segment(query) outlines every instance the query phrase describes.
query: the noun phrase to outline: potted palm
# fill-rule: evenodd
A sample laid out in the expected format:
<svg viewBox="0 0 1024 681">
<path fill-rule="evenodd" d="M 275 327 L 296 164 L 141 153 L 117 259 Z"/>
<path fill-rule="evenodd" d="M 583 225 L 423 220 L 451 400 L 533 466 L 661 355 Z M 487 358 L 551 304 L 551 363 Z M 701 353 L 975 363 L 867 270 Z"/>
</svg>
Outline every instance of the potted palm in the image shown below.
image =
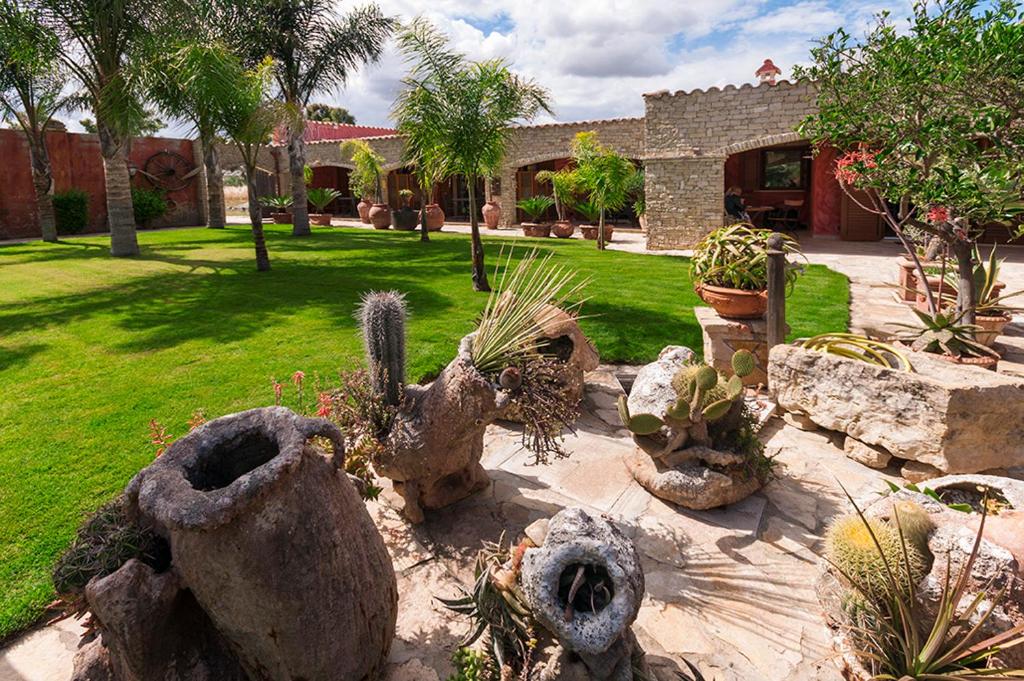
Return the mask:
<svg viewBox="0 0 1024 681">
<path fill-rule="evenodd" d="M 953 363 L 976 366 L 986 369 L 995 370 L 1000 356 L 992 349 L 975 340 L 974 336 L 980 329 L 978 325 L 962 323 L 964 315 L 951 312 L 939 312 L 933 315 L 913 309 L 914 314 L 920 319 L 921 326 L 901 324 L 894 325 L 906 329 L 898 335 L 899 340 L 909 344 L 912 350 L 935 354 L 945 360 Z"/>
<path fill-rule="evenodd" d="M 558 219 L 552 226 L 551 230 L 557 238 L 568 238 L 572 236 L 575 230 L 574 226 L 568 218 L 568 210 L 572 205 L 577 183 L 574 171 L 564 169 L 556 172 L 545 170 L 537 173 L 536 178 L 538 182 L 550 183 L 552 188 L 552 194 Z"/>
<path fill-rule="evenodd" d="M 289 210 L 293 204 L 293 200 L 291 196 L 280 195 L 276 196 L 263 196 L 260 200 L 261 204 L 271 209 L 271 218 L 274 224 L 282 224 L 286 225 L 292 223 L 292 216 Z"/>
<path fill-rule="evenodd" d="M 596 223 L 600 223 L 601 209 L 591 198 L 573 203 L 572 208 L 585 221 L 579 225 L 582 234 L 585 239 L 593 240 L 597 240 L 599 227 Z M 613 228 L 609 225 L 604 225 L 604 235 L 605 241 L 611 241 L 613 234 Z"/>
<path fill-rule="evenodd" d="M 543 195 L 538 195 L 518 201 L 516 206 L 528 215 L 529 221 L 521 224 L 524 236 L 533 237 L 548 237 L 550 233 L 550 225 L 539 223 L 545 212 L 555 203 L 551 196 Z"/>
<path fill-rule="evenodd" d="M 756 228 L 744 222 L 711 231 L 695 246 L 691 263 L 691 274 L 697 294 L 723 317 L 746 319 L 763 317 L 767 307 L 767 253 L 769 240 L 775 233 L 770 230 Z M 783 252 L 802 256 L 798 242 L 790 236 L 779 234 Z M 786 273 L 787 286 L 792 286 L 801 270 L 798 266 L 790 266 Z"/>
<path fill-rule="evenodd" d="M 603 250 L 606 242 L 611 240 L 611 229 L 605 225 L 605 218 L 608 212 L 620 209 L 626 204 L 631 188 L 635 185 L 637 170 L 633 163 L 628 159 L 600 143 L 595 132 L 581 132 L 576 135 L 572 143 L 572 156 L 576 166 L 574 173 L 579 188 L 599 210 L 598 227 L 593 233 L 596 238 L 598 249 Z M 587 229 L 583 227 L 584 237 L 589 238 Z"/>
<path fill-rule="evenodd" d="M 414 193 L 408 189 L 403 189 L 399 191 L 400 200 L 403 206 L 398 210 L 392 212 L 391 217 L 395 230 L 406 231 L 412 231 L 416 229 L 418 221 L 418 212 L 412 209 L 411 202 Z"/>
<path fill-rule="evenodd" d="M 309 202 L 314 208 L 316 212 L 309 216 L 311 224 L 321 226 L 330 226 L 332 215 L 325 212 L 327 206 L 332 202 L 341 196 L 341 192 L 331 188 L 315 187 L 317 188 L 310 188 L 307 192 L 307 198 Z"/>
<path fill-rule="evenodd" d="M 364 192 L 370 189 L 373 193 L 374 202 L 367 212 L 367 220 L 377 229 L 389 229 L 391 222 L 391 215 L 388 207 L 384 200 L 383 180 L 384 176 L 383 164 L 384 160 L 365 140 L 355 139 L 344 142 L 341 146 L 342 153 L 350 157 L 355 168 L 352 175 L 357 187 Z"/>
</svg>

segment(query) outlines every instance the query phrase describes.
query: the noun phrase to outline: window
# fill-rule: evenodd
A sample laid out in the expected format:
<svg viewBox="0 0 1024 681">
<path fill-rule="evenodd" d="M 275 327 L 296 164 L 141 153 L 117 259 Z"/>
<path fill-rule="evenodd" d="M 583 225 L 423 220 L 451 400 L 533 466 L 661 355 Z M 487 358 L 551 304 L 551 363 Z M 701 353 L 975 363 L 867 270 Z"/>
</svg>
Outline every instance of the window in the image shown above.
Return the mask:
<svg viewBox="0 0 1024 681">
<path fill-rule="evenodd" d="M 784 149 L 766 149 L 761 152 L 761 189 L 770 190 L 801 190 L 807 188 L 807 165 L 805 156 L 809 155 L 809 150 L 805 148 L 788 148 Z"/>
</svg>

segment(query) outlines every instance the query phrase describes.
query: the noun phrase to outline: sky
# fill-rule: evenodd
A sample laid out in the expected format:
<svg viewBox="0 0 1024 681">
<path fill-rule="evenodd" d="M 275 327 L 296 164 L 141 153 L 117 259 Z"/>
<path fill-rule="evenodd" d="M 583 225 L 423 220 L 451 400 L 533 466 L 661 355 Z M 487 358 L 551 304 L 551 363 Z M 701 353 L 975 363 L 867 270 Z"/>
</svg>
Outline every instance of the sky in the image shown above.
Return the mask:
<svg viewBox="0 0 1024 681">
<path fill-rule="evenodd" d="M 795 64 L 807 62 L 813 41 L 841 26 L 860 35 L 880 10 L 890 9 L 897 18 L 908 14 L 910 0 L 801 0 L 790 3 L 767 0 L 377 0 L 385 12 L 406 21 L 422 14 L 448 33 L 455 48 L 474 59 L 504 58 L 518 74 L 531 78 L 549 90 L 555 116 L 542 115 L 536 122 L 570 121 L 643 115 L 643 93 L 665 90 L 675 91 L 756 82 L 754 71 L 770 57 L 788 78 Z M 389 112 L 407 65 L 390 44 L 379 63 L 360 68 L 344 87 L 317 95 L 313 100 L 347 107 L 362 125 L 390 125 Z M 190 137 L 187 125 L 171 125 L 163 134 Z M 358 0 L 337 0 L 341 13 L 362 3 Z M 77 117 L 69 117 L 71 128 L 78 129 Z"/>
</svg>

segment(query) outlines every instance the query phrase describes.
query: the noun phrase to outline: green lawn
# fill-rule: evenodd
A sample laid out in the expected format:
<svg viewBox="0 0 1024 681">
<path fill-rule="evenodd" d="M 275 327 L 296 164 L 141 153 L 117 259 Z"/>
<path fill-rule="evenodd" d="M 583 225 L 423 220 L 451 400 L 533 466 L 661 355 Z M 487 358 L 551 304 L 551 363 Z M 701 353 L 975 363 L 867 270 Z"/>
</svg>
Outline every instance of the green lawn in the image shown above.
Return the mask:
<svg viewBox="0 0 1024 681">
<path fill-rule="evenodd" d="M 147 424 L 154 417 L 179 436 L 195 408 L 212 417 L 272 402 L 271 378 L 285 379 L 298 369 L 326 377 L 363 361 L 353 311 L 362 291 L 394 288 L 407 293 L 411 311 L 408 333 L 408 377 L 414 381 L 446 364 L 486 300 L 470 289 L 468 237 L 440 234 L 421 245 L 416 234 L 326 228 L 305 239 L 293 239 L 284 226 L 267 229 L 273 271 L 256 273 L 248 228 L 236 225 L 223 231 L 196 229 L 141 233 L 142 256 L 132 259 L 110 259 L 107 237 L 76 239 L 55 245 L 32 244 L 0 246 L 0 638 L 31 623 L 53 596 L 48 571 L 84 516 L 120 490 L 153 456 Z M 701 347 L 686 259 L 596 251 L 592 242 L 549 240 L 529 241 L 486 237 L 490 268 L 502 243 L 535 244 L 594 278 L 582 325 L 607 361 L 647 362 L 667 343 Z M 802 277 L 789 304 L 790 323 L 796 336 L 847 328 L 848 285 L 845 277 L 816 265 Z"/>
</svg>

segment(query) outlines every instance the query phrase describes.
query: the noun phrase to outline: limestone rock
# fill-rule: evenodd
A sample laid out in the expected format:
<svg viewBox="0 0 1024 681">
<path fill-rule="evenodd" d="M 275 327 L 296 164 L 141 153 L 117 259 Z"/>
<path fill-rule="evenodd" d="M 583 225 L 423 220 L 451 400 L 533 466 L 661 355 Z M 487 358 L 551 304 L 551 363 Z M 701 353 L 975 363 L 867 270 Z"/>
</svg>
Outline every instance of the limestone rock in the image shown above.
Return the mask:
<svg viewBox="0 0 1024 681">
<path fill-rule="evenodd" d="M 583 656 L 600 656 L 614 649 L 618 658 L 632 654 L 630 650 L 619 651 L 615 646 L 627 633 L 639 611 L 644 595 L 644 577 L 636 547 L 614 525 L 602 519 L 595 519 L 579 508 L 567 508 L 551 519 L 543 547 L 527 549 L 522 560 L 521 584 L 524 598 L 538 622 L 555 636 L 563 648 Z M 570 603 L 568 584 L 575 579 L 580 566 L 584 567 L 583 580 L 574 600 Z M 603 663 L 610 669 L 616 667 L 616 661 L 604 659 Z"/>
<path fill-rule="evenodd" d="M 967 366 L 953 364 L 924 353 L 909 353 L 915 372 L 903 372 L 789 345 L 780 345 L 770 350 L 769 383 L 781 408 L 805 413 L 820 426 L 846 433 L 865 443 L 882 447 L 897 457 L 926 464 L 947 473 L 966 473 L 1024 464 L 1024 420 L 1021 406 L 1024 402 L 1024 380 Z"/>
<path fill-rule="evenodd" d="M 667 346 L 661 352 L 655 362 L 646 365 L 639 370 L 632 386 L 627 402 L 631 414 L 653 414 L 660 417 L 671 406 L 677 401 L 678 397 L 672 386 L 672 379 L 681 367 L 693 360 L 694 354 L 691 349 L 681 346 Z M 653 439 L 664 442 L 666 428 Z"/>
<path fill-rule="evenodd" d="M 785 422 L 790 425 L 801 430 L 811 432 L 821 429 L 811 418 L 804 414 L 797 412 L 787 412 L 783 413 L 782 417 Z"/>
<path fill-rule="evenodd" d="M 900 473 L 903 478 L 909 482 L 915 484 L 924 482 L 928 480 L 942 476 L 942 471 L 930 465 L 915 461 L 905 461 L 900 469 Z"/>
<path fill-rule="evenodd" d="M 761 481 L 750 472 L 739 470 L 734 473 L 726 473 L 714 470 L 698 460 L 692 460 L 670 467 L 660 466 L 642 449 L 638 448 L 633 453 L 625 458 L 625 464 L 637 481 L 653 495 L 684 507 L 695 510 L 705 510 L 731 504 L 742 500 L 762 487 Z M 721 452 L 723 456 L 735 457 L 739 455 Z M 683 449 L 680 453 L 687 454 L 690 450 Z"/>
<path fill-rule="evenodd" d="M 732 376 L 731 358 L 737 350 L 749 350 L 757 360 L 754 370 L 742 379 L 745 385 L 765 384 L 767 380 L 766 368 L 768 359 L 767 334 L 767 322 L 763 319 L 748 319 L 740 320 L 721 317 L 713 308 L 700 306 L 694 308 L 694 312 L 703 332 L 703 347 L 704 361 L 727 376 Z"/>
<path fill-rule="evenodd" d="M 844 441 L 844 451 L 847 457 L 870 468 L 883 469 L 887 467 L 893 456 L 882 448 L 864 443 L 851 436 L 847 435 Z"/>
</svg>

